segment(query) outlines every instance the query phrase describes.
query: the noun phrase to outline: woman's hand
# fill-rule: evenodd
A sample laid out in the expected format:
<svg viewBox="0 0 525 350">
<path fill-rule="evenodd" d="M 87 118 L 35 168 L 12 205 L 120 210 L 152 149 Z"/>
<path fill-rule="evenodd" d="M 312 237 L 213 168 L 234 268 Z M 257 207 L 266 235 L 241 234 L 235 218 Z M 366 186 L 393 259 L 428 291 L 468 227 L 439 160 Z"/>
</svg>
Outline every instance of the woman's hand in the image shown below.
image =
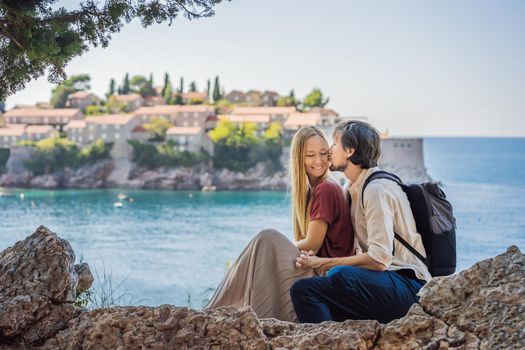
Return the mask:
<svg viewBox="0 0 525 350">
<path fill-rule="evenodd" d="M 296 258 L 296 267 L 300 268 L 305 267 L 310 267 L 315 269 L 319 269 L 322 268 L 323 264 L 329 259 L 325 258 L 321 258 L 314 255 L 316 253 L 315 252 L 311 250 L 307 252 L 305 251 L 301 251 L 300 255 Z"/>
</svg>

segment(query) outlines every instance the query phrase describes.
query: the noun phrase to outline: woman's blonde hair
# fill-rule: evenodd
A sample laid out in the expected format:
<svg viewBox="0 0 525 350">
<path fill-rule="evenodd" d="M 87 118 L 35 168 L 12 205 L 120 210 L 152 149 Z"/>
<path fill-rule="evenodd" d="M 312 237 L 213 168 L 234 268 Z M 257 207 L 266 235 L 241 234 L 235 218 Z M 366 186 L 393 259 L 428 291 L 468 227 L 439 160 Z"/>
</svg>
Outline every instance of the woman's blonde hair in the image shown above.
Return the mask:
<svg viewBox="0 0 525 350">
<path fill-rule="evenodd" d="M 291 199 L 292 209 L 292 216 L 295 242 L 305 238 L 309 221 L 309 213 L 311 206 L 311 195 L 312 187 L 308 179 L 304 163 L 306 154 L 306 144 L 309 139 L 314 136 L 319 136 L 323 138 L 328 145 L 327 135 L 321 129 L 316 126 L 309 126 L 299 129 L 293 138 L 291 143 L 290 164 Z M 323 179 L 327 177 L 329 172 L 328 170 L 319 178 Z"/>
</svg>

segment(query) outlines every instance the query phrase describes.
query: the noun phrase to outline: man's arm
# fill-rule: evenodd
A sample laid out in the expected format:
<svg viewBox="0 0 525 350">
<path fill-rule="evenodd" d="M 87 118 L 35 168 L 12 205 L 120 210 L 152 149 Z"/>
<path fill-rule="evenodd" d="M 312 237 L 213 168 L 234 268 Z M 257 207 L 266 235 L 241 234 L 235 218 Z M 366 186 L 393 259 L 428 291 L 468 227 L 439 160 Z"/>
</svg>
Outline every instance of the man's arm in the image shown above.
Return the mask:
<svg viewBox="0 0 525 350">
<path fill-rule="evenodd" d="M 330 258 L 321 258 L 316 256 L 312 256 L 307 252 L 303 251 L 296 260 L 296 267 L 308 267 L 317 268 L 325 271 L 337 266 L 355 266 L 365 268 L 376 271 L 384 271 L 388 268 L 383 264 L 376 261 L 366 253 L 356 255 L 348 257 Z"/>
</svg>

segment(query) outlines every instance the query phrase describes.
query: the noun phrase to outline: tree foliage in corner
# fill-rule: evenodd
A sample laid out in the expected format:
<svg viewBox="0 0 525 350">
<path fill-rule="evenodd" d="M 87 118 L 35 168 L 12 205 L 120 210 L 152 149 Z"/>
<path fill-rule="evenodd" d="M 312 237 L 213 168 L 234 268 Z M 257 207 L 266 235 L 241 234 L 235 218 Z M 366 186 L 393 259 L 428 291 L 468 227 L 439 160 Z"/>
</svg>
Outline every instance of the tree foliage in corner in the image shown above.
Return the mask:
<svg viewBox="0 0 525 350">
<path fill-rule="evenodd" d="M 50 82 L 59 83 L 66 78 L 65 67 L 72 58 L 86 52 L 90 45 L 107 47 L 113 33 L 119 32 L 123 25 L 138 17 L 144 27 L 157 23 L 167 22 L 170 26 L 177 16 L 182 14 L 189 19 L 212 16 L 214 12 L 212 7 L 223 0 L 107 0 L 103 1 L 87 0 L 80 3 L 77 8 L 72 10 L 56 6 L 57 0 L 34 0 L 30 1 L 0 0 L 0 101 L 20 90 L 31 80 L 47 74 Z"/>
<path fill-rule="evenodd" d="M 304 98 L 303 102 L 303 106 L 307 109 L 314 107 L 325 107 L 325 105 L 329 102 L 329 98 L 325 99 L 323 94 L 321 90 L 319 88 L 315 88 Z"/>
</svg>

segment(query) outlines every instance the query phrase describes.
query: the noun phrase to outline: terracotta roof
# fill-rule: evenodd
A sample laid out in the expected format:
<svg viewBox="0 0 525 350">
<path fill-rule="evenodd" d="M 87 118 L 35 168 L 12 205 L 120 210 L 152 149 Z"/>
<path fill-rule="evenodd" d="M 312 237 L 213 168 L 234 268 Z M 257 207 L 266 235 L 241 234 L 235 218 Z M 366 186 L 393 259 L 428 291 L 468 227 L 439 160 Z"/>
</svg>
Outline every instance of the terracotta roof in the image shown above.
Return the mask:
<svg viewBox="0 0 525 350">
<path fill-rule="evenodd" d="M 86 123 L 100 124 L 115 125 L 124 125 L 129 123 L 135 116 L 132 114 L 115 114 L 111 115 L 105 115 L 86 117 Z"/>
<path fill-rule="evenodd" d="M 7 112 L 6 112 L 4 116 L 9 117 L 37 117 L 41 118 L 48 117 L 72 117 L 81 111 L 78 109 L 67 108 L 53 109 L 48 109 L 26 108 L 22 108 L 18 109 L 13 109 Z"/>
<path fill-rule="evenodd" d="M 29 125 L 31 126 L 27 126 L 25 130 L 27 134 L 33 134 L 46 133 L 54 131 L 56 132 L 56 131 L 52 126 L 48 125 Z"/>
<path fill-rule="evenodd" d="M 6 127 L 0 128 L 0 136 L 21 136 L 24 134 L 26 125 L 22 124 L 7 124 Z"/>
<path fill-rule="evenodd" d="M 285 127 L 296 127 L 313 125 L 317 125 L 320 121 L 321 115 L 318 113 L 293 113 L 295 114 L 290 114 L 285 123 L 284 124 Z"/>
<path fill-rule="evenodd" d="M 231 115 L 227 117 L 231 122 L 240 123 L 248 122 L 259 123 L 269 123 L 270 121 L 270 115 L 265 115 L 259 114 L 257 115 Z"/>
<path fill-rule="evenodd" d="M 67 129 L 78 128 L 82 128 L 86 127 L 86 121 L 84 120 L 72 120 L 68 122 L 68 124 L 64 127 Z"/>
<path fill-rule="evenodd" d="M 142 96 L 138 94 L 129 94 L 127 95 L 113 95 L 117 102 L 130 102 L 142 99 Z"/>
<path fill-rule="evenodd" d="M 242 114 L 270 114 L 268 115 L 277 114 L 290 114 L 298 112 L 295 107 L 269 107 L 235 107 L 232 113 L 237 115 Z"/>
<path fill-rule="evenodd" d="M 182 112 L 210 112 L 214 110 L 211 106 L 203 105 L 157 105 L 159 106 L 146 107 L 142 107 L 135 111 L 135 115 L 146 115 L 167 114 L 174 114 Z"/>
<path fill-rule="evenodd" d="M 165 103 L 165 101 L 163 97 L 159 96 L 148 96 L 144 99 L 147 101 L 154 101 L 161 102 Z"/>
<path fill-rule="evenodd" d="M 244 92 L 243 92 L 239 90 L 231 90 L 226 96 L 230 95 L 231 94 L 240 94 L 244 95 Z"/>
<path fill-rule="evenodd" d="M 183 99 L 191 99 L 195 98 L 206 99 L 208 95 L 204 92 L 186 92 L 188 93 L 183 93 L 182 96 Z"/>
<path fill-rule="evenodd" d="M 210 115 L 206 118 L 206 122 L 215 122 L 219 120 L 218 116 L 214 115 Z"/>
<path fill-rule="evenodd" d="M 69 95 L 68 94 L 68 99 L 77 98 L 82 99 L 86 98 L 90 96 L 92 96 L 96 97 L 93 93 L 85 91 L 78 91 Z"/>
<path fill-rule="evenodd" d="M 270 95 L 279 96 L 279 94 L 277 92 L 269 90 L 267 90 L 263 92 L 263 95 Z"/>
<path fill-rule="evenodd" d="M 132 133 L 140 133 L 147 132 L 147 128 L 146 130 L 142 125 L 137 125 L 132 131 Z"/>
<path fill-rule="evenodd" d="M 166 131 L 166 135 L 195 135 L 201 133 L 203 129 L 200 127 L 171 127 Z"/>
<path fill-rule="evenodd" d="M 339 114 L 332 109 L 325 108 L 319 107 L 312 107 L 308 112 L 319 113 L 323 116 L 338 116 Z"/>
</svg>

